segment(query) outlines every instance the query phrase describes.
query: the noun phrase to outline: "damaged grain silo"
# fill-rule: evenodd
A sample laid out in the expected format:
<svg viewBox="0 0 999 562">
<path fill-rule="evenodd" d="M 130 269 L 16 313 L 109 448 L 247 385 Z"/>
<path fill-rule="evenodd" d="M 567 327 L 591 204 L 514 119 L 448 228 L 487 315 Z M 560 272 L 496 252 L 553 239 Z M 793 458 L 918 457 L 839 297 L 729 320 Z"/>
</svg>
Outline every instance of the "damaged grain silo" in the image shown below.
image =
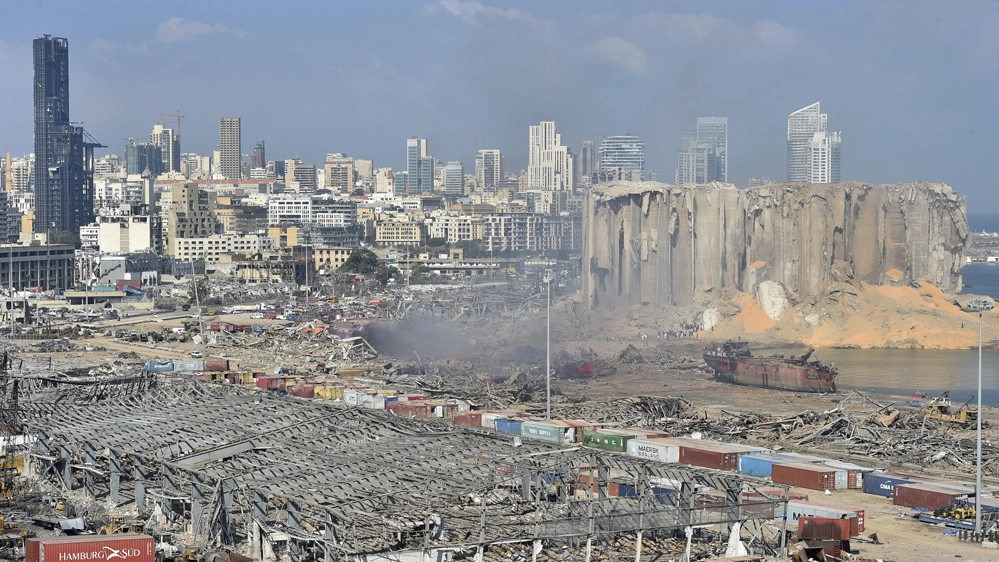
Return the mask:
<svg viewBox="0 0 999 562">
<path fill-rule="evenodd" d="M 965 210 L 965 199 L 946 184 L 926 183 L 875 185 L 857 183 L 833 184 L 773 184 L 742 190 L 728 184 L 674 186 L 656 182 L 615 182 L 595 185 L 586 195 L 584 210 L 584 262 L 583 289 L 587 307 L 607 309 L 639 304 L 660 307 L 690 305 L 729 286 L 751 293 L 764 281 L 778 281 L 788 293 L 802 297 L 824 297 L 832 282 L 849 280 L 877 284 L 891 280 L 904 283 L 924 279 L 947 293 L 961 290 L 961 268 L 970 239 Z"/>
</svg>

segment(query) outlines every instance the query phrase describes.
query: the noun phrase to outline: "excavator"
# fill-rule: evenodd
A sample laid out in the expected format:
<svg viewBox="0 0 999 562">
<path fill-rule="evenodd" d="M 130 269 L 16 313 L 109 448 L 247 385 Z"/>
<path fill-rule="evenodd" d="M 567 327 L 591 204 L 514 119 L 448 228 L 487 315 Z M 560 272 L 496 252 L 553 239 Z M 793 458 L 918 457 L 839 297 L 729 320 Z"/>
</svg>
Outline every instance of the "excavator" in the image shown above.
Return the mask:
<svg viewBox="0 0 999 562">
<path fill-rule="evenodd" d="M 974 396 L 970 398 L 956 410 L 952 412 L 952 404 L 949 398 L 949 392 L 945 392 L 938 397 L 932 400 L 925 408 L 925 417 L 929 419 L 958 424 L 968 424 L 976 422 L 978 418 L 978 414 L 977 410 L 970 409 L 969 405 Z"/>
</svg>

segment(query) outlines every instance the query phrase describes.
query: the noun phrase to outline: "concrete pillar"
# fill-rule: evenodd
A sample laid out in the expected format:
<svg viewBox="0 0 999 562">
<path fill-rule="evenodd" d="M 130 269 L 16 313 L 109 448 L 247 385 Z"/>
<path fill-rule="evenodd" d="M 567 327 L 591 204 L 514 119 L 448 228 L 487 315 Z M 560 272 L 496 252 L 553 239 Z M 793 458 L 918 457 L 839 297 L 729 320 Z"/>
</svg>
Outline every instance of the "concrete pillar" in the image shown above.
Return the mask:
<svg viewBox="0 0 999 562">
<path fill-rule="evenodd" d="M 62 444 L 60 447 L 60 456 L 64 463 L 63 474 L 64 483 L 68 490 L 72 490 L 72 452 L 68 444 Z"/>
<path fill-rule="evenodd" d="M 192 526 L 192 532 L 196 538 L 202 532 L 204 505 L 206 494 L 205 486 L 197 476 L 192 476 L 192 510 L 191 514 Z"/>
<path fill-rule="evenodd" d="M 267 498 L 263 491 L 257 490 L 253 490 L 253 516 L 256 518 L 261 518 L 265 516 L 267 512 Z"/>
<path fill-rule="evenodd" d="M 110 453 L 109 461 L 110 475 L 110 501 L 113 506 L 119 505 L 120 495 L 121 461 L 117 453 L 113 449 Z"/>
<path fill-rule="evenodd" d="M 297 500 L 287 500 L 287 510 L 288 516 L 287 523 L 289 527 L 296 528 L 301 528 L 301 513 L 300 506 Z"/>
<path fill-rule="evenodd" d="M 141 458 L 136 457 L 134 461 L 135 502 L 136 510 L 137 513 L 141 513 L 144 505 L 145 479 L 145 465 Z"/>
</svg>

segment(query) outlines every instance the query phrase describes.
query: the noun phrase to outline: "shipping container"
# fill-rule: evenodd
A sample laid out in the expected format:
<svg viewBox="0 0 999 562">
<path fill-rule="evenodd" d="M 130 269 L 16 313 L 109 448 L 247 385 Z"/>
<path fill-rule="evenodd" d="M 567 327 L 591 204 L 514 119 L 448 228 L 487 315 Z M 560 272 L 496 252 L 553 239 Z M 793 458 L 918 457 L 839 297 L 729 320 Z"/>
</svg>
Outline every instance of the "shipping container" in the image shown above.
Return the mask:
<svg viewBox="0 0 999 562">
<path fill-rule="evenodd" d="M 733 471 L 737 469 L 739 452 L 726 447 L 720 447 L 706 442 L 702 444 L 694 443 L 685 443 L 680 448 L 679 463 L 721 470 Z"/>
<path fill-rule="evenodd" d="M 836 519 L 841 519 L 845 518 L 851 520 L 851 536 L 856 536 L 865 531 L 865 511 L 840 506 L 821 504 L 798 500 L 789 500 L 787 504 L 787 517 L 789 522 L 795 523 L 802 517 L 818 517 Z M 779 508 L 775 514 L 775 518 L 782 519 L 785 512 Z"/>
<path fill-rule="evenodd" d="M 205 360 L 176 360 L 174 363 L 175 371 L 182 372 L 203 372 L 205 369 Z"/>
<path fill-rule="evenodd" d="M 331 385 L 316 386 L 316 397 L 321 399 L 332 400 L 342 400 L 344 396 L 344 387 Z"/>
<path fill-rule="evenodd" d="M 523 421 L 521 425 L 521 436 L 557 443 L 563 442 L 565 432 L 568 427 L 549 422 L 535 421 Z"/>
<path fill-rule="evenodd" d="M 799 540 L 809 541 L 819 539 L 826 539 L 844 541 L 849 541 L 852 535 L 850 519 L 844 519 L 817 517 L 802 517 L 798 519 L 798 527 L 797 536 Z"/>
<path fill-rule="evenodd" d="M 860 466 L 852 463 L 829 460 L 822 463 L 826 465 L 841 470 L 846 470 L 848 480 L 847 489 L 863 489 L 863 483 L 864 473 L 868 473 L 873 471 L 873 469 Z"/>
<path fill-rule="evenodd" d="M 504 434 L 521 435 L 522 433 L 522 420 L 512 419 L 505 419 L 499 418 L 495 420 L 495 428 L 497 432 Z"/>
<path fill-rule="evenodd" d="M 205 370 L 211 372 L 223 372 L 229 370 L 229 364 L 228 360 L 220 359 L 209 359 L 205 361 Z"/>
<path fill-rule="evenodd" d="M 621 428 L 617 427 L 609 428 L 605 427 L 600 429 L 602 431 L 617 434 L 630 436 L 635 439 L 647 439 L 668 438 L 672 437 L 672 433 L 636 428 Z"/>
<path fill-rule="evenodd" d="M 495 429 L 495 422 L 499 419 L 508 419 L 513 416 L 508 412 L 483 411 L 481 418 L 480 427 L 491 429 Z"/>
<path fill-rule="evenodd" d="M 460 426 L 480 428 L 482 425 L 483 412 L 479 411 L 468 411 L 464 412 L 459 412 L 454 414 L 453 419 L 453 423 Z"/>
<path fill-rule="evenodd" d="M 582 444 L 589 447 L 618 452 L 623 452 L 627 451 L 628 442 L 632 440 L 635 436 L 604 432 L 604 430 L 596 429 L 583 428 L 582 432 L 583 436 Z"/>
<path fill-rule="evenodd" d="M 304 398 L 314 398 L 315 393 L 315 389 L 314 385 L 291 385 L 286 388 L 289 395 Z"/>
<path fill-rule="evenodd" d="M 836 477 L 837 469 L 821 465 L 794 463 L 787 464 L 776 464 L 772 466 L 772 479 L 775 483 L 823 491 L 836 489 Z M 844 473 L 845 481 L 845 471 L 839 471 Z"/>
<path fill-rule="evenodd" d="M 629 456 L 659 461 L 665 463 L 678 463 L 679 459 L 680 449 L 679 445 L 659 439 L 631 439 L 627 445 L 627 452 Z"/>
<path fill-rule="evenodd" d="M 147 361 L 145 365 L 146 370 L 153 372 L 170 372 L 174 370 L 173 362 L 169 361 Z"/>
<path fill-rule="evenodd" d="M 973 487 L 963 490 L 926 483 L 914 483 L 894 486 L 893 505 L 915 508 L 924 508 L 931 511 L 951 505 L 960 499 L 967 499 L 973 492 Z"/>
<path fill-rule="evenodd" d="M 117 560 L 124 562 L 155 562 L 155 542 L 152 536 L 128 533 L 112 535 L 81 535 L 38 538 L 28 538 L 25 542 L 25 562 L 99 561 L 106 562 Z"/>
<path fill-rule="evenodd" d="M 894 488 L 898 485 L 904 485 L 914 483 L 915 481 L 902 476 L 890 473 L 879 473 L 875 472 L 866 474 L 863 480 L 863 489 L 865 493 L 876 495 L 889 498 L 893 497 Z"/>
</svg>

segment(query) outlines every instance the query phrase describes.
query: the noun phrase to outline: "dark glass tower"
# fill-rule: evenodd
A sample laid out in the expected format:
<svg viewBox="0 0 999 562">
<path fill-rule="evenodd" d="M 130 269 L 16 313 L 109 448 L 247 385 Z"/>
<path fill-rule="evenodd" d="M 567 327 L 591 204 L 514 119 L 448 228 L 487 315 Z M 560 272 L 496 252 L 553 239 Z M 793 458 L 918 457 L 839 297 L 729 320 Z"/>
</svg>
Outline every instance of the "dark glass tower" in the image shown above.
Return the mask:
<svg viewBox="0 0 999 562">
<path fill-rule="evenodd" d="M 51 229 L 78 233 L 80 227 L 93 221 L 93 149 L 101 146 L 86 133 L 83 128 L 72 125 L 69 118 L 69 77 L 68 40 L 46 35 L 33 41 L 34 68 L 35 166 L 35 199 L 36 209 L 35 232 L 46 232 Z"/>
</svg>

